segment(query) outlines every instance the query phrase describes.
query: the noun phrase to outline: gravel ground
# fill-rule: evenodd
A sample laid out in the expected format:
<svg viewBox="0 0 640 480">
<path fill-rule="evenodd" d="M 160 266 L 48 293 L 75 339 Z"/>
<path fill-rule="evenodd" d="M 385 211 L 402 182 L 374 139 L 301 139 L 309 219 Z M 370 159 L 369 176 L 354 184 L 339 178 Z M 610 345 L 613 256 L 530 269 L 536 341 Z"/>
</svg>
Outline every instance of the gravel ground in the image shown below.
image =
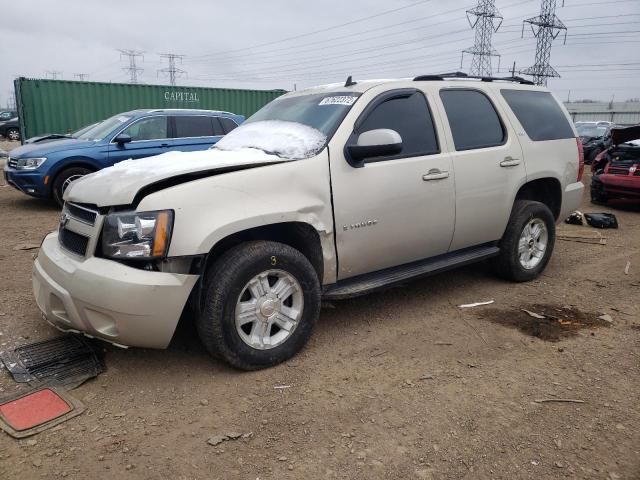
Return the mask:
<svg viewBox="0 0 640 480">
<path fill-rule="evenodd" d="M 310 344 L 290 362 L 265 371 L 246 373 L 233 370 L 207 356 L 188 321 L 182 322 L 170 349 L 161 351 L 107 347 L 107 372 L 70 392 L 87 405 L 87 411 L 58 428 L 21 441 L 0 433 L 0 479 L 62 478 L 198 479 L 203 478 L 248 479 L 329 478 L 352 479 L 558 479 L 640 479 L 640 206 L 596 207 L 584 201 L 583 211 L 614 211 L 621 229 L 600 232 L 609 239 L 605 246 L 558 240 L 551 264 L 538 280 L 524 284 L 510 284 L 494 278 L 483 265 L 472 266 L 368 296 L 326 305 Z M 28 198 L 7 186 L 0 186 L 0 350 L 59 334 L 43 322 L 31 294 L 30 270 L 34 251 L 13 250 L 18 243 L 36 243 L 57 225 L 58 211 L 52 205 Z M 0 395 L 14 394 L 18 388 L 5 370 L 0 373 Z M 247 435 L 215 445 L 207 444 L 209 438 L 235 432 Z M 560 225 L 562 233 L 596 234 L 594 228 Z M 457 305 L 495 299 L 493 305 L 462 310 Z M 561 398 L 580 400 L 585 403 L 536 402 Z M 545 320 L 537 320 L 520 309 L 546 314 Z M 603 312 L 612 316 L 612 324 L 597 319 Z"/>
</svg>

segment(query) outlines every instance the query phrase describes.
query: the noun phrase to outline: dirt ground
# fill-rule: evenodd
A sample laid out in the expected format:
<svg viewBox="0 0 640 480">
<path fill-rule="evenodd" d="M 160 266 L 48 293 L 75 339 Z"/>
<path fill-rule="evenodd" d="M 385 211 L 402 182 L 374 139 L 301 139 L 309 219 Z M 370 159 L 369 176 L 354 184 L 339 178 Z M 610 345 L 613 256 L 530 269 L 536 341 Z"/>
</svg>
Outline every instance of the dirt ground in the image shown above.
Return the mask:
<svg viewBox="0 0 640 480">
<path fill-rule="evenodd" d="M 60 478 L 195 479 L 522 479 L 640 479 L 640 207 L 596 207 L 585 201 L 583 211 L 614 211 L 621 229 L 601 231 L 608 239 L 606 246 L 558 240 L 551 263 L 539 280 L 524 284 L 509 284 L 493 277 L 484 265 L 476 265 L 361 298 L 326 304 L 311 343 L 294 359 L 270 370 L 248 373 L 238 372 L 208 357 L 188 322 L 182 322 L 170 348 L 165 351 L 107 348 L 107 372 L 70 392 L 87 406 L 87 411 L 57 428 L 22 441 L 0 433 L 0 479 Z M 58 212 L 52 205 L 26 197 L 7 186 L 0 186 L 0 350 L 59 335 L 42 320 L 31 294 L 30 272 L 34 250 L 13 250 L 20 243 L 37 243 L 57 224 Z M 19 387 L 5 370 L 0 371 L 0 396 L 14 394 Z M 236 432 L 246 436 L 214 446 L 207 444 L 209 437 Z M 560 225 L 562 233 L 596 235 L 594 228 Z M 495 299 L 492 305 L 461 310 L 457 305 Z M 575 399 L 585 403 L 539 402 L 550 399 Z M 521 309 L 546 315 L 541 321 Z M 611 316 L 612 322 L 597 319 L 603 313 Z"/>
</svg>

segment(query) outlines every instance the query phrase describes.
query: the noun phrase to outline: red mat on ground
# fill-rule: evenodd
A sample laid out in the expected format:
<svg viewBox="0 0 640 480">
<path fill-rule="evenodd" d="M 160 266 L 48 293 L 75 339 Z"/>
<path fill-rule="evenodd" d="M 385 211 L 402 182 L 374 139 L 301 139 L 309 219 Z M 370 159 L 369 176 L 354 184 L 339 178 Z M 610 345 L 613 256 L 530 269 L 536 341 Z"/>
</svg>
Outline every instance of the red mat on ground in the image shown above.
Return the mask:
<svg viewBox="0 0 640 480">
<path fill-rule="evenodd" d="M 0 414 L 8 425 L 16 431 L 23 431 L 43 424 L 49 422 L 70 412 L 74 408 L 52 390 L 45 388 L 0 405 Z"/>
</svg>

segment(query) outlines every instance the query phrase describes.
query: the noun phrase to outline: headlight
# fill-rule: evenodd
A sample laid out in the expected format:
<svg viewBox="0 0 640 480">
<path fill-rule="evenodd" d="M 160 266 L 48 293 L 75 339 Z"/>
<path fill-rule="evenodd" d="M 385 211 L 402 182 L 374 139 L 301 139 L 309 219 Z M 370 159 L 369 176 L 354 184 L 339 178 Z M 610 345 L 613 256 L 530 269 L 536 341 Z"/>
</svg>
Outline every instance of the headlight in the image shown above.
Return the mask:
<svg viewBox="0 0 640 480">
<path fill-rule="evenodd" d="M 105 219 L 102 235 L 102 252 L 105 257 L 124 259 L 138 259 L 145 260 L 165 257 L 170 243 L 173 223 L 173 210 L 145 212 L 130 212 L 110 214 Z"/>
<path fill-rule="evenodd" d="M 36 169 L 42 165 L 47 159 L 45 156 L 40 158 L 23 158 L 17 160 L 16 169 L 23 170 L 32 170 Z"/>
</svg>

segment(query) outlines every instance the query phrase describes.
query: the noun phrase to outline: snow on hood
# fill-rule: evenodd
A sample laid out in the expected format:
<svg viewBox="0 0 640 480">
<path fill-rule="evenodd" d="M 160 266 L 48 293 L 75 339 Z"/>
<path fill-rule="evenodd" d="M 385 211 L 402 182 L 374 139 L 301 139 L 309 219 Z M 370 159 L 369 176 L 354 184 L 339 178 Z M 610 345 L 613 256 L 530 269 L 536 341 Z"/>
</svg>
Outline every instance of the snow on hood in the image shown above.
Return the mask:
<svg viewBox="0 0 640 480">
<path fill-rule="evenodd" d="M 203 151 L 185 152 L 174 151 L 155 156 L 134 160 L 126 160 L 92 174 L 84 176 L 70 184 L 64 195 L 65 200 L 102 206 L 124 205 L 132 203 L 139 190 L 144 187 L 172 177 L 206 171 L 213 171 L 220 168 L 246 165 L 283 162 L 283 158 L 250 148 L 245 148 L 232 151 L 212 149 Z"/>
<path fill-rule="evenodd" d="M 312 127 L 295 122 L 272 120 L 245 123 L 228 134 L 217 143 L 214 148 L 218 150 L 237 150 L 243 148 L 254 148 L 277 155 L 283 158 L 292 160 L 308 158 L 316 154 L 323 148 L 327 137 L 321 132 Z"/>
</svg>

